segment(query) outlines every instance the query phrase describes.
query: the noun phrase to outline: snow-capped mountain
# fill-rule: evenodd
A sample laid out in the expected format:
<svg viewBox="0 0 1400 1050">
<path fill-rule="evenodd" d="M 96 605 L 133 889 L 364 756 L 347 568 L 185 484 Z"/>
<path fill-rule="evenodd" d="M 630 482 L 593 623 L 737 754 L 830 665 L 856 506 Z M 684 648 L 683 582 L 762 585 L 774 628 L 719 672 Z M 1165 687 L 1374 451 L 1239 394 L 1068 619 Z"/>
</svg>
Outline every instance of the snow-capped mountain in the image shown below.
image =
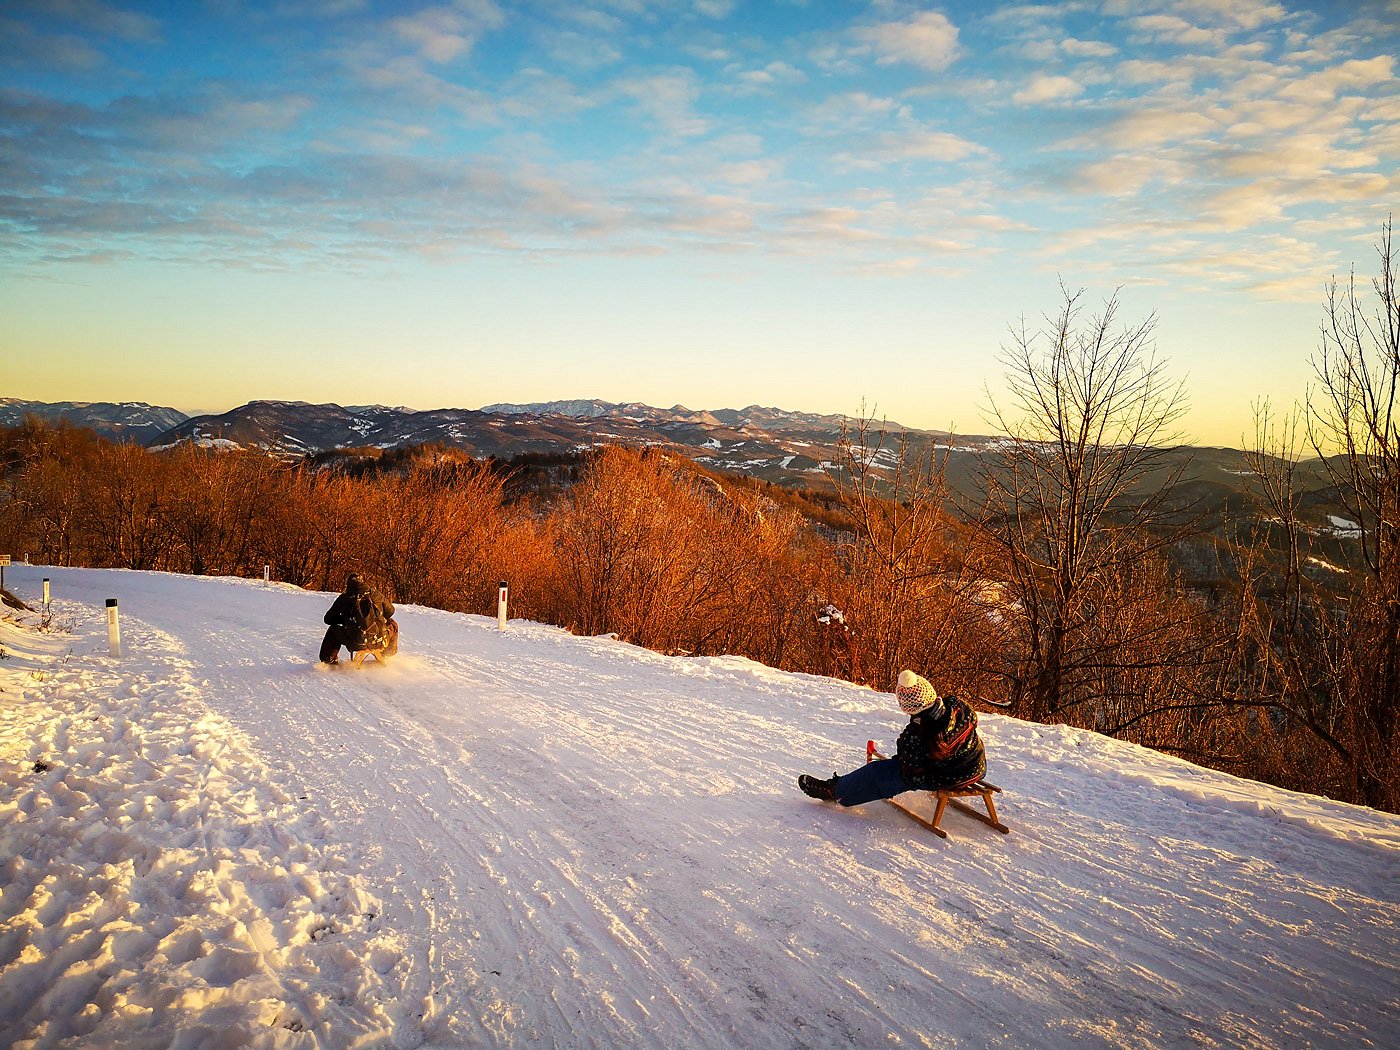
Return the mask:
<svg viewBox="0 0 1400 1050">
<path fill-rule="evenodd" d="M 57 631 L 38 631 L 38 612 L 0 618 L 0 873 L 0 1045 L 41 1047 L 571 1047 L 792 1050 L 815 1047 L 1385 1047 L 1400 1044 L 1400 817 L 1254 783 L 1086 731 L 983 713 L 979 722 L 1007 836 L 953 812 L 943 841 L 881 802 L 847 810 L 802 796 L 795 777 L 854 768 L 871 737 L 888 749 L 905 722 L 891 694 L 728 657 L 678 658 L 532 623 L 400 606 L 401 654 L 383 667 L 320 673 L 311 666 L 330 595 L 244 580 L 11 565 L 6 586 L 34 605 L 51 577 Z M 110 656 L 105 599 L 120 600 L 123 655 Z M 926 794 L 903 799 L 931 817 Z"/>
<path fill-rule="evenodd" d="M 143 402 L 115 403 L 60 402 L 50 403 L 0 397 L 0 426 L 15 426 L 31 415 L 49 422 L 67 421 L 76 426 L 89 427 L 105 437 L 144 443 L 175 427 L 187 419 L 186 415 L 172 408 L 151 405 Z"/>
<path fill-rule="evenodd" d="M 419 411 L 381 406 L 347 406 L 259 400 L 222 414 L 190 418 L 150 441 L 151 447 L 164 447 L 183 441 L 226 447 L 250 447 L 290 456 L 354 447 L 394 448 L 428 442 L 459 448 L 475 456 L 509 458 L 525 453 L 566 453 L 608 444 L 665 445 L 718 469 L 749 474 L 773 481 L 789 481 L 821 472 L 823 463 L 834 459 L 834 447 L 849 417 L 796 412 L 754 405 L 747 408 L 695 411 L 679 405 L 666 409 L 640 404 L 615 404 L 591 399 L 523 404 L 493 404 L 479 410 L 449 409 Z M 946 441 L 946 435 L 924 431 L 913 431 L 922 441 Z"/>
</svg>

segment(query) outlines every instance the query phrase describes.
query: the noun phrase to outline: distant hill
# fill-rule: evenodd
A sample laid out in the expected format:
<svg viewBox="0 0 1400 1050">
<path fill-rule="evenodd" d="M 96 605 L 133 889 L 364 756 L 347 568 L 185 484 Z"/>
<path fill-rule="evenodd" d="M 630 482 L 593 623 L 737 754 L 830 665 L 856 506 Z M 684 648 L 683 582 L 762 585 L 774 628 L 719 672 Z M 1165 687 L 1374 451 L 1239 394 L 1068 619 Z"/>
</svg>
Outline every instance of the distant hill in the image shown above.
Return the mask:
<svg viewBox="0 0 1400 1050">
<path fill-rule="evenodd" d="M 28 416 L 34 416 L 51 423 L 65 419 L 74 426 L 88 427 L 107 438 L 145 443 L 185 421 L 188 417 L 173 408 L 154 406 L 143 402 L 123 403 L 104 403 L 69 402 L 49 403 L 0 397 L 0 426 L 17 426 Z"/>
<path fill-rule="evenodd" d="M 257 449 L 292 460 L 340 449 L 394 450 L 421 444 L 438 444 L 480 458 L 514 459 L 524 455 L 567 456 L 609 444 L 667 447 L 709 468 L 795 488 L 827 487 L 843 429 L 855 423 L 850 416 L 816 414 L 755 405 L 740 409 L 693 410 L 679 404 L 666 409 L 638 403 L 617 404 L 595 399 L 488 405 L 479 410 L 447 408 L 424 411 L 378 405 L 346 406 L 295 401 L 254 401 L 224 413 L 187 417 L 175 410 L 143 404 L 43 403 L 0 398 L 0 425 L 15 425 L 27 414 L 89 426 L 108 436 L 140 441 L 155 450 L 186 442 L 209 447 Z M 1208 528 L 1218 528 L 1229 519 L 1245 513 L 1251 475 L 1238 449 L 1184 447 L 1169 451 L 1162 473 L 1147 484 L 1164 482 L 1172 465 L 1191 460 L 1177 494 L 1205 517 Z M 969 498 L 976 492 L 977 456 L 1005 438 L 920 430 L 889 421 L 885 448 L 871 460 L 877 469 L 894 465 L 897 435 L 905 434 L 916 454 L 934 448 L 945 460 L 953 492 Z M 1319 460 L 1301 463 L 1297 477 L 1305 520 L 1319 530 L 1337 527 L 1332 520 L 1342 512 Z"/>
<path fill-rule="evenodd" d="M 209 446 L 257 448 L 279 455 L 299 457 L 340 448 L 369 447 L 385 450 L 429 442 L 460 449 L 478 457 L 512 458 L 529 453 L 555 454 L 584 451 L 607 444 L 670 447 L 710 467 L 791 485 L 821 478 L 844 425 L 852 422 L 848 417 L 787 411 L 765 406 L 697 412 L 679 405 L 666 409 L 640 404 L 614 404 L 593 399 L 525 404 L 493 404 L 480 410 L 448 409 L 420 411 L 398 408 L 258 400 L 225 413 L 188 418 L 147 443 L 155 449 L 186 441 Z M 911 430 L 920 444 L 948 443 L 947 433 Z M 959 444 L 985 445 L 991 438 L 959 439 Z M 908 429 L 891 423 L 894 432 Z"/>
</svg>

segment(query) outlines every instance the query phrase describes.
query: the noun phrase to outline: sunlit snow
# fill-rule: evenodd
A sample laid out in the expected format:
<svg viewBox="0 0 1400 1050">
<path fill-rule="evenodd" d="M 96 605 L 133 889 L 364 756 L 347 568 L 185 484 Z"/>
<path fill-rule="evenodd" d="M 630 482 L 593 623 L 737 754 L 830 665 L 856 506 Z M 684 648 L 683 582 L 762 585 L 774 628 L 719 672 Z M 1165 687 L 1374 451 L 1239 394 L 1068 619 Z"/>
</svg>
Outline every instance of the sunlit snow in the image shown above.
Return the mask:
<svg viewBox="0 0 1400 1050">
<path fill-rule="evenodd" d="M 342 1047 L 1393 1046 L 1400 1042 L 1400 818 L 1233 778 L 1087 732 L 981 715 L 1005 835 L 953 813 L 941 841 L 882 803 L 848 811 L 801 796 L 795 776 L 853 767 L 870 737 L 889 750 L 904 722 L 889 694 L 728 657 L 676 658 L 536 624 L 402 607 L 403 653 L 385 667 L 322 672 L 311 665 L 331 595 L 247 581 L 11 565 L 5 583 L 33 604 L 50 576 L 58 631 L 38 632 L 38 611 L 0 624 L 0 1045 Z M 119 598 L 124 657 L 109 656 L 103 602 Z"/>
</svg>

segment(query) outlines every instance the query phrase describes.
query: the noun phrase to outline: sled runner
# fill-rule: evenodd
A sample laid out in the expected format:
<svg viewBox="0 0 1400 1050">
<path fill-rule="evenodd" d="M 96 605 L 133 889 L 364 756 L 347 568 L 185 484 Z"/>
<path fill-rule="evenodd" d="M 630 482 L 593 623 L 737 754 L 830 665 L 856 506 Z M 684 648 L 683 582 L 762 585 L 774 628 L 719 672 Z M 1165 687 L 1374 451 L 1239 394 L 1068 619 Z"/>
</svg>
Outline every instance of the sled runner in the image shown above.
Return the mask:
<svg viewBox="0 0 1400 1050">
<path fill-rule="evenodd" d="M 354 666 L 363 668 L 366 658 L 373 656 L 376 663 L 384 663 L 398 652 L 399 627 L 395 621 L 389 620 L 378 634 L 377 641 L 382 644 L 371 644 L 362 649 L 351 650 L 351 660 Z"/>
<path fill-rule="evenodd" d="M 354 666 L 359 667 L 363 667 L 365 661 L 368 657 L 373 656 L 376 663 L 382 663 L 386 662 L 388 655 L 385 649 L 366 649 L 355 651 L 351 653 L 351 661 Z"/>
<path fill-rule="evenodd" d="M 1009 833 L 1010 828 L 999 821 L 992 797 L 993 793 L 1000 793 L 1002 789 L 984 780 L 980 779 L 967 785 L 927 792 L 936 797 L 937 805 L 934 818 L 930 821 L 893 799 L 884 800 L 913 820 L 942 838 L 947 838 L 947 833 L 939 826 L 948 804 L 1004 834 Z M 886 758 L 878 749 L 874 741 L 867 742 L 866 762 Z M 961 798 L 981 796 L 986 811 L 985 815 L 960 800 Z"/>
</svg>

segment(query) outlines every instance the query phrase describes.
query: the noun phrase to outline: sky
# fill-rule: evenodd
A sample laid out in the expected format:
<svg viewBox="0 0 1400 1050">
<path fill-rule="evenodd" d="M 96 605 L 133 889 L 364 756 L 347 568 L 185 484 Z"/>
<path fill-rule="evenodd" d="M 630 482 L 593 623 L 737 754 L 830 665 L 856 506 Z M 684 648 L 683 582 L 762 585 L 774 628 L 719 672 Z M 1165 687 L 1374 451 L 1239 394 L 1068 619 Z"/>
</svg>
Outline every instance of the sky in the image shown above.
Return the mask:
<svg viewBox="0 0 1400 1050">
<path fill-rule="evenodd" d="M 203 413 L 261 398 L 433 408 L 583 398 L 707 409 L 760 404 L 813 412 L 874 413 L 913 427 L 987 433 L 989 405 L 1005 401 L 1002 353 L 1022 319 L 1035 328 L 1070 289 L 1095 305 L 1117 294 L 1125 322 L 1155 318 L 1155 349 L 1188 393 L 1185 439 L 1237 446 L 1252 433 L 1252 407 L 1261 396 L 1282 407 L 1306 395 L 1328 280 L 1376 272 L 1375 242 L 1400 188 L 1399 0 L 1069 0 L 1059 3 L 682 0 L 471 0 L 439 4 L 209 0 L 119 6 L 95 0 L 5 0 L 0 22 L 0 395 L 34 400 L 145 401 Z"/>
</svg>

